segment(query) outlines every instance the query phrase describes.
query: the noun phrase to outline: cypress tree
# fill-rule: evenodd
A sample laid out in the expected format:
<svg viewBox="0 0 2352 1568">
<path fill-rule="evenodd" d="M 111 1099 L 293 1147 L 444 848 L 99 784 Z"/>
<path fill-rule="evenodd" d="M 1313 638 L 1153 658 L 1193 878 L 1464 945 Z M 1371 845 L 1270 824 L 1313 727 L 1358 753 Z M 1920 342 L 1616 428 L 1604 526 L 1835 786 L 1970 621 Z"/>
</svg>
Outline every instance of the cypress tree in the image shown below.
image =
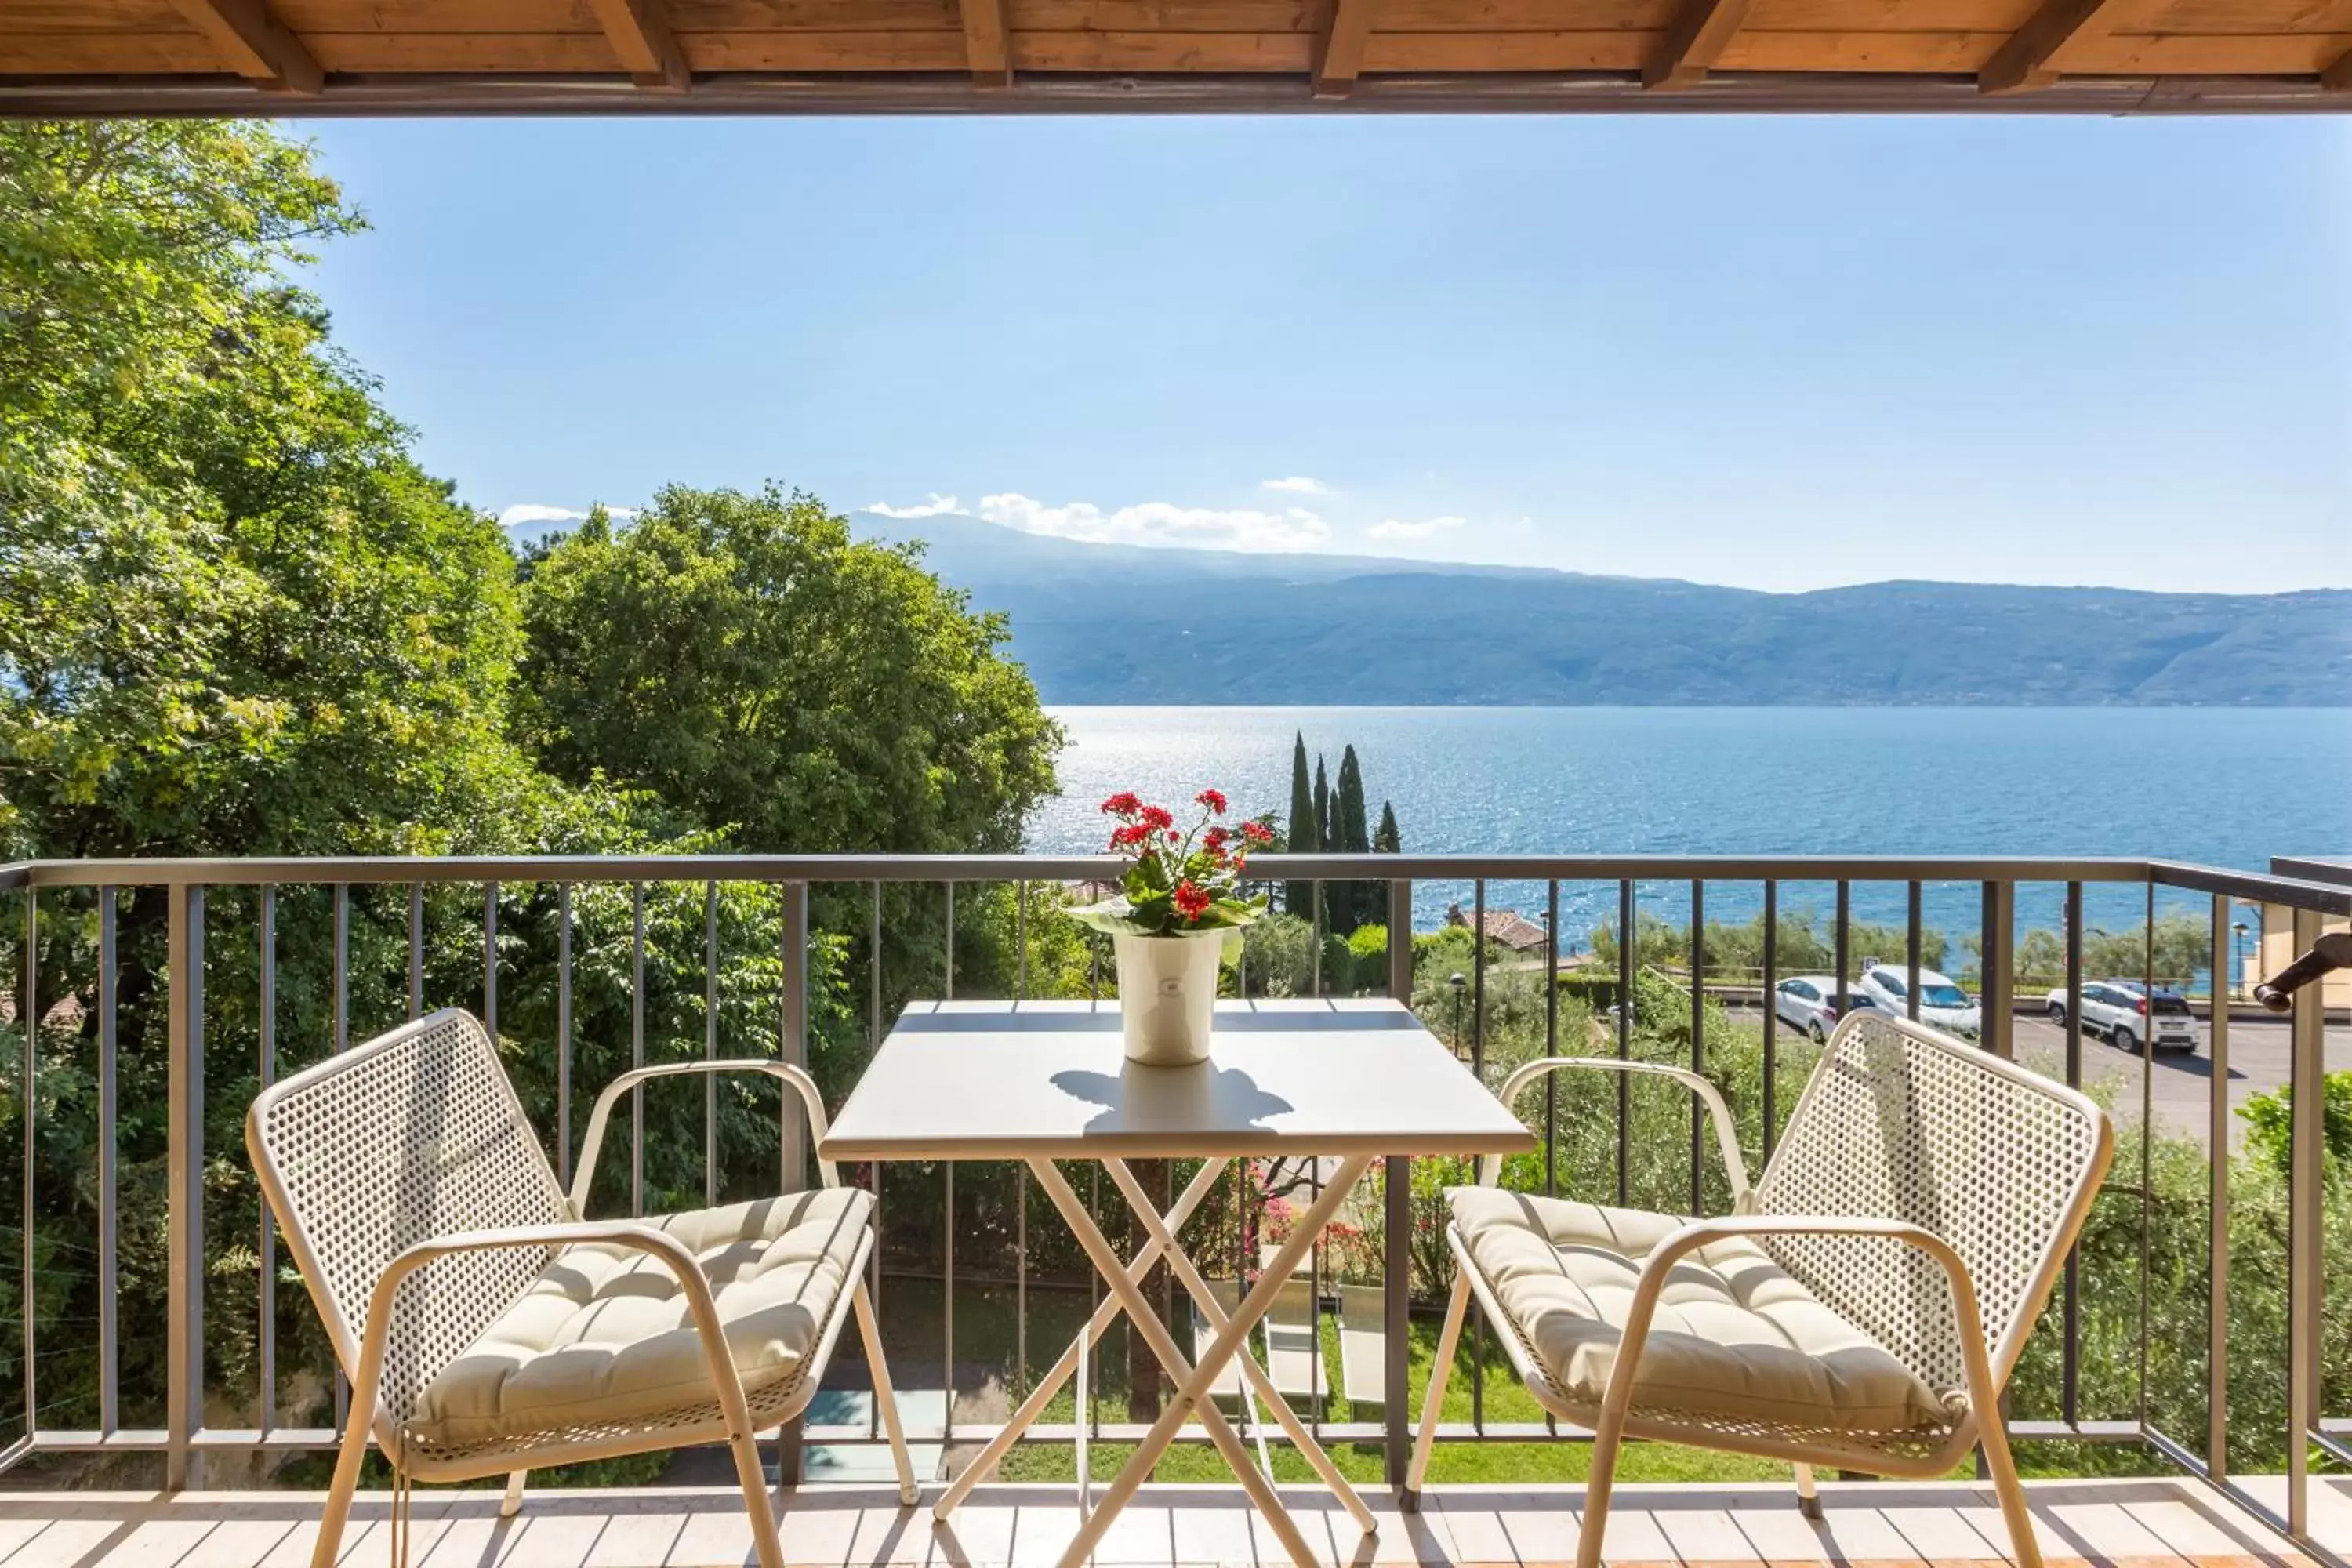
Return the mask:
<svg viewBox="0 0 2352 1568">
<path fill-rule="evenodd" d="M 1325 851 L 1339 848 L 1333 813 L 1333 795 L 1328 783 L 1323 756 L 1317 755 L 1313 784 L 1313 800 L 1314 815 L 1318 826 L 1318 847 Z"/>
<path fill-rule="evenodd" d="M 1313 780 L 1313 815 L 1318 825 L 1318 847 L 1326 851 L 1337 847 L 1332 815 L 1332 797 L 1322 755 L 1318 753 Z M 1323 911 L 1330 910 L 1331 900 L 1327 891 L 1320 889 L 1318 883 L 1317 903 Z"/>
<path fill-rule="evenodd" d="M 1292 853 L 1315 853 L 1321 848 L 1319 824 L 1311 786 L 1302 732 L 1295 735 L 1292 785 L 1286 848 Z M 1288 913 L 1302 918 L 1311 918 L 1312 902 L 1310 884 L 1300 880 L 1285 883 L 1283 905 Z"/>
<path fill-rule="evenodd" d="M 1344 749 L 1333 800 L 1332 816 L 1338 850 L 1360 855 L 1370 849 L 1360 765 L 1351 743 Z M 1376 920 L 1381 889 L 1377 884 L 1359 881 L 1343 884 L 1338 898 L 1333 900 L 1333 928 L 1340 934 L 1349 934 L 1366 921 Z"/>
<path fill-rule="evenodd" d="M 1379 826 L 1372 837 L 1372 848 L 1375 853 L 1401 854 L 1401 835 L 1391 804 L 1385 800 Z"/>
</svg>

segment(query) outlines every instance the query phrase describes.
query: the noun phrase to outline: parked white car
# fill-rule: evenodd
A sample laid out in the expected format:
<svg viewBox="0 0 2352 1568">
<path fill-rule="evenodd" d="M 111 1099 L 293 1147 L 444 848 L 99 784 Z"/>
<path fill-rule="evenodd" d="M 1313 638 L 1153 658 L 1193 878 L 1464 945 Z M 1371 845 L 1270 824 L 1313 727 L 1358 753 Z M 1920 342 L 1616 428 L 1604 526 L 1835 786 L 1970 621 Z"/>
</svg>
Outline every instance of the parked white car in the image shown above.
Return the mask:
<svg viewBox="0 0 2352 1568">
<path fill-rule="evenodd" d="M 1918 1021 L 1932 1027 L 1973 1039 L 1981 1036 L 1980 1006 L 1955 983 L 1940 973 L 1922 968 L 1919 973 Z M 1907 967 L 1880 963 L 1866 967 L 1855 994 L 1879 1010 L 1895 1016 L 1910 1016 Z"/>
<path fill-rule="evenodd" d="M 2154 994 L 2153 1010 L 2142 982 L 2110 980 L 2085 984 L 2082 992 L 2082 1024 L 2085 1032 L 2103 1037 L 2117 1048 L 2137 1054 L 2144 1038 L 2151 1038 L 2156 1050 L 2196 1051 L 2199 1041 L 2196 1023 L 2185 996 L 2159 987 Z M 2060 987 L 2048 993 L 2047 1012 L 2053 1023 L 2063 1026 L 2067 1017 L 2066 991 Z"/>
<path fill-rule="evenodd" d="M 1850 993 L 1842 1003 L 1834 977 L 1823 975 L 1793 977 L 1778 983 L 1772 1003 L 1779 1019 L 1807 1033 L 1814 1042 L 1822 1044 L 1843 1013 L 1857 1007 L 1868 1008 L 1868 1002 Z"/>
</svg>

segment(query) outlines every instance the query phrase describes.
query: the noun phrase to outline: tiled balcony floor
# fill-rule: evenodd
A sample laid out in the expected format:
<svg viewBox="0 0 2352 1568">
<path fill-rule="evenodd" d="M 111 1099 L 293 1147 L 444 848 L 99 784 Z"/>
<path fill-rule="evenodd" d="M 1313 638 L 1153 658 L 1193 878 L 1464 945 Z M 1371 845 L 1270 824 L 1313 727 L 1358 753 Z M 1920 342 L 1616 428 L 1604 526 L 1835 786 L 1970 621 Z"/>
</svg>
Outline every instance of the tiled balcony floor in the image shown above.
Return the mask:
<svg viewBox="0 0 2352 1568">
<path fill-rule="evenodd" d="M 1826 1521 L 1807 1522 L 1786 1489 L 1642 1486 L 1622 1489 L 1608 1536 L 1611 1564 L 1729 1567 L 1836 1563 L 1947 1568 L 2002 1560 L 1998 1514 L 1989 1491 L 1964 1485 L 1823 1484 Z M 750 1536 L 732 1490 L 668 1489 L 624 1491 L 534 1491 L 517 1521 L 500 1522 L 493 1489 L 420 1491 L 412 1563 L 423 1568 L 676 1568 L 751 1563 Z M 303 1568 L 314 1538 L 318 1494 L 257 1492 L 184 1494 L 0 1493 L 0 1568 L 84 1568 L 102 1563 L 152 1568 Z M 794 1568 L 1051 1566 L 1076 1524 L 1075 1500 L 1066 1487 L 983 1487 L 949 1526 L 933 1528 L 927 1510 L 899 1510 L 887 1489 L 846 1485 L 803 1487 L 786 1499 L 781 1531 Z M 2187 1480 L 2044 1482 L 2032 1488 L 2037 1530 L 2052 1568 L 2299 1568 L 2309 1560 L 2215 1494 Z M 1431 1494 L 1419 1515 L 1399 1515 L 1384 1496 L 1368 1494 L 1382 1521 L 1376 1539 L 1364 1540 L 1328 1497 L 1306 1488 L 1284 1489 L 1307 1534 L 1335 1564 L 1559 1564 L 1572 1557 L 1580 1489 L 1459 1487 Z M 1286 1562 L 1236 1488 L 1151 1487 L 1118 1521 L 1095 1561 L 1108 1568 L 1229 1564 L 1280 1568 Z M 388 1562 L 384 1494 L 362 1496 L 342 1561 L 357 1568 Z M 2341 1555 L 2352 1542 L 2352 1482 L 2317 1482 L 2314 1511 L 2323 1542 Z"/>
</svg>

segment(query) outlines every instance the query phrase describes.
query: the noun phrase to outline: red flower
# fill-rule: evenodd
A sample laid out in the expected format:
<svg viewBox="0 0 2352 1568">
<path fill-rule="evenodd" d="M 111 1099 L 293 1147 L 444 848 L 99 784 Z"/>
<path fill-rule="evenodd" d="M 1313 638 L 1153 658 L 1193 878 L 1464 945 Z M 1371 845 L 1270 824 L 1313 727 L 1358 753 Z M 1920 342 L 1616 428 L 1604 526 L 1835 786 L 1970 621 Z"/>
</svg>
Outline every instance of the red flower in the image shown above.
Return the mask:
<svg viewBox="0 0 2352 1568">
<path fill-rule="evenodd" d="M 1255 845 L 1265 845 L 1272 842 L 1274 835 L 1264 824 L 1251 819 L 1242 824 L 1242 832 L 1249 842 Z"/>
<path fill-rule="evenodd" d="M 1214 814 L 1223 815 L 1227 809 L 1227 798 L 1222 792 L 1213 788 L 1203 789 L 1195 798 L 1196 803 L 1207 807 Z"/>
<path fill-rule="evenodd" d="M 1122 791 L 1112 795 L 1102 803 L 1100 809 L 1102 813 L 1125 816 L 1134 816 L 1141 809 L 1141 804 L 1137 795 L 1130 791 Z"/>
<path fill-rule="evenodd" d="M 1110 837 L 1110 847 L 1116 849 L 1130 847 L 1141 845 L 1150 837 L 1151 829 L 1147 826 L 1139 823 L 1123 826 L 1115 829 Z"/>
<path fill-rule="evenodd" d="M 1210 894 L 1189 879 L 1179 884 L 1173 894 L 1173 901 L 1178 911 L 1188 921 L 1192 921 L 1207 910 L 1212 901 Z"/>
<path fill-rule="evenodd" d="M 1153 828 L 1165 830 L 1173 826 L 1173 817 L 1166 808 L 1156 805 L 1141 806 L 1139 813 L 1139 820 Z"/>
<path fill-rule="evenodd" d="M 1203 847 L 1213 852 L 1221 851 L 1230 840 L 1232 835 L 1223 826 L 1211 826 L 1203 831 L 1201 841 Z"/>
</svg>

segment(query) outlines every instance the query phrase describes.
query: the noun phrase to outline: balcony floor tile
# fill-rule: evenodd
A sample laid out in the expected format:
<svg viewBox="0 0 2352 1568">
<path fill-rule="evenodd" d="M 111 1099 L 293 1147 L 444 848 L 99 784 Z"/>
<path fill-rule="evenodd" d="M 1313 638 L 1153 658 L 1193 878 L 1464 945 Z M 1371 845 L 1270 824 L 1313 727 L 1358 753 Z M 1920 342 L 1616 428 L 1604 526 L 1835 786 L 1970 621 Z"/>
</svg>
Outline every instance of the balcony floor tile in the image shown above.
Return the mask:
<svg viewBox="0 0 2352 1568">
<path fill-rule="evenodd" d="M 1787 1488 L 1630 1486 L 1619 1489 L 1605 1549 L 1611 1568 L 1986 1568 L 2003 1560 L 1999 1510 L 1982 1486 L 1823 1483 L 1824 1521 L 1801 1518 Z M 732 1489 L 531 1490 L 518 1520 L 500 1521 L 496 1489 L 418 1492 L 412 1563 L 422 1568 L 713 1568 L 751 1562 L 750 1531 Z M 321 1500 L 316 1493 L 103 1494 L 0 1491 L 0 1568 L 305 1568 Z M 979 1489 L 947 1527 L 934 1527 L 927 1509 L 901 1510 L 887 1485 L 806 1486 L 782 1499 L 779 1525 L 792 1568 L 1051 1568 L 1079 1518 L 1068 1486 L 989 1485 Z M 1332 1568 L 1563 1568 L 1572 1558 L 1583 1493 L 1578 1488 L 1457 1487 L 1431 1492 L 1418 1513 L 1402 1514 L 1381 1491 L 1367 1494 L 1382 1528 L 1370 1539 L 1319 1489 L 1286 1485 L 1282 1492 L 1308 1542 Z M 2053 1481 L 2032 1489 L 2036 1529 L 2052 1568 L 2314 1568 L 2309 1560 L 2221 1498 L 2184 1480 Z M 1286 1568 L 1286 1560 L 1236 1487 L 1148 1487 L 1105 1538 L 1096 1568 Z M 388 1496 L 362 1497 L 342 1560 L 351 1568 L 375 1568 L 389 1562 Z M 2352 1544 L 2324 1532 L 2352 1522 L 2352 1482 L 2315 1482 L 2323 1542 L 2340 1554 Z"/>
</svg>

